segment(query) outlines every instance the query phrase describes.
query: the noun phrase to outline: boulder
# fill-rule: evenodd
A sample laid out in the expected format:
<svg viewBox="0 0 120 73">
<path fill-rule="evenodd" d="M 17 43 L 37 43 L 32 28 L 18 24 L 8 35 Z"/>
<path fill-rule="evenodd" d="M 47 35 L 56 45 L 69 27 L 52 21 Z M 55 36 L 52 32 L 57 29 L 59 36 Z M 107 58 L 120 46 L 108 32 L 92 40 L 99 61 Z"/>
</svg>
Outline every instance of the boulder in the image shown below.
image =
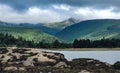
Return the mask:
<svg viewBox="0 0 120 73">
<path fill-rule="evenodd" d="M 8 52 L 7 48 L 0 48 L 0 54 L 4 54 Z"/>
<path fill-rule="evenodd" d="M 119 69 L 120 71 L 120 61 L 119 61 L 115 63 L 112 67 L 115 69 Z"/>
<path fill-rule="evenodd" d="M 23 64 L 25 66 L 53 66 L 57 64 L 59 62 L 63 61 L 67 61 L 64 56 L 64 55 L 60 53 L 50 52 L 46 51 L 48 50 L 37 49 L 23 48 L 19 49 L 21 48 L 13 48 L 15 49 L 11 48 L 0 48 L 0 60 L 3 62 L 1 63 L 5 62 L 3 63 L 8 64 L 11 66 L 17 66 L 16 64 L 17 62 L 21 62 L 21 64 Z M 18 64 L 18 68 L 20 66 L 22 66 Z M 13 65 L 14 64 L 16 65 Z"/>
<path fill-rule="evenodd" d="M 67 64 L 64 62 L 60 62 L 58 63 L 53 67 L 58 67 L 56 68 L 61 67 L 59 68 L 63 67 L 67 67 Z"/>
<path fill-rule="evenodd" d="M 86 58 L 81 58 L 79 59 L 74 59 L 69 63 L 71 67 L 71 69 L 76 70 L 87 70 L 94 73 L 102 73 L 107 72 L 111 73 L 112 72 L 111 69 L 111 67 L 107 64 L 98 60 Z M 79 73 L 83 73 L 85 72 L 81 72 Z M 109 72 L 110 70 L 111 72 Z M 88 73 L 89 73 L 89 72 L 88 71 Z"/>
</svg>

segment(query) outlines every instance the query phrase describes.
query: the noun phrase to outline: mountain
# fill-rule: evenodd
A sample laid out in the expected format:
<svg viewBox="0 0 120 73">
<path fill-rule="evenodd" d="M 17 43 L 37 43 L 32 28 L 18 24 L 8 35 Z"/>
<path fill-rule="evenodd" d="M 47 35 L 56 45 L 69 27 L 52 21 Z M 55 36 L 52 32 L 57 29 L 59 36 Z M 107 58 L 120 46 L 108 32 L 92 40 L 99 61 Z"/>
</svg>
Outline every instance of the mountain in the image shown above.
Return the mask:
<svg viewBox="0 0 120 73">
<path fill-rule="evenodd" d="M 23 23 L 19 24 L 19 26 L 29 27 L 37 29 L 49 34 L 53 35 L 60 31 L 66 27 L 76 23 L 79 21 L 73 18 L 68 18 L 70 19 L 59 22 L 51 23 L 46 24 L 42 23 L 35 24 Z"/>
<path fill-rule="evenodd" d="M 55 35 L 56 33 L 60 31 L 66 27 L 76 23 L 78 22 L 78 20 L 71 18 L 69 19 L 61 22 L 51 23 L 46 24 L 44 23 L 33 24 L 31 23 L 19 23 L 21 24 L 9 23 L 0 21 L 0 25 L 3 26 L 12 26 L 12 27 L 16 26 L 20 26 L 25 27 L 34 28 L 44 32 L 51 35 Z"/>
<path fill-rule="evenodd" d="M 69 18 L 69 19 L 59 22 L 51 23 L 49 23 L 44 26 L 46 26 L 50 28 L 55 28 L 61 30 L 67 27 L 68 26 L 69 26 L 78 22 L 79 21 L 73 18 Z"/>
<path fill-rule="evenodd" d="M 36 42 L 43 41 L 49 43 L 47 42 L 51 43 L 57 39 L 57 38 L 53 36 L 43 32 L 37 29 L 33 28 L 26 27 L 20 26 L 2 26 L 0 23 L 0 33 L 6 33 L 11 34 L 16 38 L 18 38 L 20 36 L 27 40 L 32 40 Z"/>
<path fill-rule="evenodd" d="M 61 31 L 56 34 L 57 37 L 64 40 L 68 42 L 71 42 L 75 39 L 85 39 L 98 40 L 104 37 L 107 38 L 119 38 L 120 40 L 120 20 L 110 19 L 97 19 L 93 20 L 90 20 L 82 21 L 78 23 L 67 27 Z"/>
<path fill-rule="evenodd" d="M 9 26 L 18 25 L 14 23 L 9 23 L 1 21 L 0 22 L 0 26 Z"/>
<path fill-rule="evenodd" d="M 22 23 L 20 24 L 19 25 L 19 26 L 28 27 L 37 29 L 46 33 L 49 34 L 53 35 L 57 33 L 59 30 L 55 28 L 50 28 L 43 25 L 45 24 L 41 23 L 35 24 L 26 23 Z"/>
</svg>

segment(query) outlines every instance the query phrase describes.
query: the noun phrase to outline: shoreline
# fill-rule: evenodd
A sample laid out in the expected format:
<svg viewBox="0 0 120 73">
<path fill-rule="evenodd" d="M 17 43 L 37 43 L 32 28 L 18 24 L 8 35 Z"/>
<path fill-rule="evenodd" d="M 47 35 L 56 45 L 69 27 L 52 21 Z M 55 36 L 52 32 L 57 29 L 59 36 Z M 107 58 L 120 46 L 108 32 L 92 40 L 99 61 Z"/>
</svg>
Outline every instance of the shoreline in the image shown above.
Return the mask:
<svg viewBox="0 0 120 73">
<path fill-rule="evenodd" d="M 39 49 L 45 51 L 120 51 L 120 48 L 25 48 L 28 49 Z M 26 47 L 0 47 L 1 48 L 10 48 L 15 49 L 16 48 L 21 49 Z"/>
<path fill-rule="evenodd" d="M 50 49 L 45 49 L 47 50 L 60 51 L 120 51 L 120 48 L 62 48 L 64 49 L 60 48 L 48 48 Z"/>
</svg>

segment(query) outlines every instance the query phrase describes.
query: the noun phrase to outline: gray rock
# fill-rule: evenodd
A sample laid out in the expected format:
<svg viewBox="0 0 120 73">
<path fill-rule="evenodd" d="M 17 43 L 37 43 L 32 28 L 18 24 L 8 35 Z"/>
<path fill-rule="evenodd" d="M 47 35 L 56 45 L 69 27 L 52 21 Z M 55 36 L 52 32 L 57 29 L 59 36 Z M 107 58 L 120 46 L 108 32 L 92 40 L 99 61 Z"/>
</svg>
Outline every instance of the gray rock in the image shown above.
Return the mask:
<svg viewBox="0 0 120 73">
<path fill-rule="evenodd" d="M 19 70 L 22 71 L 26 71 L 25 67 L 19 67 Z"/>
<path fill-rule="evenodd" d="M 83 70 L 80 72 L 77 73 L 90 73 L 90 72 L 86 70 Z"/>
<path fill-rule="evenodd" d="M 114 69 L 120 69 L 120 61 L 117 61 L 113 66 Z"/>
<path fill-rule="evenodd" d="M 67 64 L 64 62 L 60 62 L 58 63 L 53 67 L 67 67 Z"/>
<path fill-rule="evenodd" d="M 6 67 L 5 66 L 4 71 L 13 71 L 17 70 L 17 67 L 16 67 L 10 66 L 12 67 Z"/>
</svg>

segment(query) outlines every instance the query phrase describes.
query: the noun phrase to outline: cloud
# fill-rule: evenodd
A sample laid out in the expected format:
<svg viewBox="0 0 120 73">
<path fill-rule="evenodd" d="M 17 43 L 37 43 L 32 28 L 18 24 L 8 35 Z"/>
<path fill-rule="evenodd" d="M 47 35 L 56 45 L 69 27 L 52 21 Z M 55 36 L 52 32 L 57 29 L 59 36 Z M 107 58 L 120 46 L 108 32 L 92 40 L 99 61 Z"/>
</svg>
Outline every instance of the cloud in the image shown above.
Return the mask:
<svg viewBox="0 0 120 73">
<path fill-rule="evenodd" d="M 110 6 L 114 6 L 118 8 L 120 8 L 120 3 L 119 5 L 120 1 L 120 0 L 11 0 L 13 1 L 9 0 L 0 0 L 0 3 L 9 5 L 14 8 L 21 10 L 22 9 L 26 9 L 30 7 L 35 6 L 47 7 L 52 4 L 64 4 L 72 6 L 83 7 L 90 7 L 91 6 L 97 8 L 105 8 Z"/>
<path fill-rule="evenodd" d="M 74 11 L 74 13 L 81 17 L 82 17 L 83 20 L 94 19 L 120 19 L 120 12 L 114 12 L 114 9 L 117 9 L 114 7 L 110 7 L 106 9 L 97 9 L 86 7 L 82 7 L 84 8 L 79 8 Z"/>
<path fill-rule="evenodd" d="M 59 5 L 53 5 L 52 4 L 53 8 L 61 10 L 69 11 L 71 8 L 69 5 L 61 4 Z"/>
<path fill-rule="evenodd" d="M 7 5 L 0 5 L 0 20 L 8 22 L 17 23 L 43 23 L 54 22 L 63 20 L 67 17 L 65 16 L 61 16 L 60 13 L 58 13 L 53 10 L 47 9 L 43 9 L 39 7 L 34 7 L 36 6 L 31 7 L 26 10 L 22 12 L 20 12 Z"/>
<path fill-rule="evenodd" d="M 120 12 L 115 10 L 118 10 L 118 8 L 114 6 L 112 6 L 105 8 L 101 9 L 93 7 L 84 7 L 72 6 L 65 4 L 52 4 L 48 6 L 50 7 L 45 8 L 38 6 L 32 6 L 24 10 L 20 11 L 8 5 L 4 4 L 0 4 L 0 20 L 2 21 L 16 23 L 45 23 L 58 22 L 72 17 L 75 18 L 82 20 L 97 19 L 120 19 Z"/>
</svg>

